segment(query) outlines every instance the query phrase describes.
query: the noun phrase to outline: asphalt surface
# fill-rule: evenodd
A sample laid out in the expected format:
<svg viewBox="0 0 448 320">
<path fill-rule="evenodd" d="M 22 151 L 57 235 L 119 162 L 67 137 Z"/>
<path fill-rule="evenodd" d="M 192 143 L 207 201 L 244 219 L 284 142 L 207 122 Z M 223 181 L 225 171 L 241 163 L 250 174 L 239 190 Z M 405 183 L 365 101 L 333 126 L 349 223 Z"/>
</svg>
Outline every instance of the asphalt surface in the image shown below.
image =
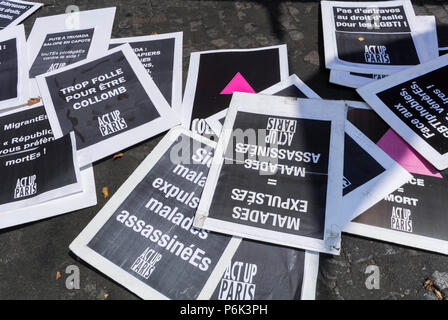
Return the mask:
<svg viewBox="0 0 448 320">
<path fill-rule="evenodd" d="M 184 84 L 186 79 L 190 52 L 214 49 L 249 48 L 286 43 L 288 47 L 290 73 L 295 73 L 323 98 L 359 100 L 355 91 L 328 83 L 329 73 L 324 67 L 321 20 L 319 1 L 214 1 L 154 0 L 150 1 L 136 0 L 90 1 L 40 0 L 46 5 L 24 23 L 28 34 L 36 17 L 63 13 L 69 5 L 75 4 L 82 10 L 113 6 L 118 8 L 112 37 L 126 37 L 180 31 L 184 32 L 183 70 Z M 124 151 L 124 158 L 114 160 L 111 158 L 95 163 L 94 167 L 98 197 L 98 206 L 45 220 L 0 231 L 0 299 L 137 299 L 137 297 L 99 272 L 88 266 L 69 252 L 68 246 L 110 198 L 104 199 L 101 193 L 102 187 L 107 186 L 111 196 L 135 169 L 161 139 L 161 135 Z M 448 257 L 442 255 L 348 235 L 343 235 L 341 256 L 321 255 L 316 299 L 436 299 L 434 294 L 424 289 L 423 284 L 427 278 L 434 279 L 443 293 L 448 294 Z M 448 1 L 413 1 L 417 14 L 432 14 L 437 16 L 440 46 L 448 46 Z M 66 288 L 66 268 L 73 265 L 80 268 L 80 289 L 70 290 Z M 380 288 L 368 290 L 365 283 L 368 276 L 365 272 L 369 265 L 378 266 L 380 276 Z"/>
</svg>

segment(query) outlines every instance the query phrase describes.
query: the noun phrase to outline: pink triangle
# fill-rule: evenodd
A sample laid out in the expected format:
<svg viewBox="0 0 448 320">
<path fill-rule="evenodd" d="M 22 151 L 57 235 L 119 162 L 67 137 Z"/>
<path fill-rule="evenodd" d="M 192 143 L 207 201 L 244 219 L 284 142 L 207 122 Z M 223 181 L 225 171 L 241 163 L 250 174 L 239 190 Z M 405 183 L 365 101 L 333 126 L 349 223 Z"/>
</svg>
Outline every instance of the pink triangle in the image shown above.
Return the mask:
<svg viewBox="0 0 448 320">
<path fill-rule="evenodd" d="M 390 128 L 387 132 L 380 140 L 377 144 L 381 149 L 387 153 L 390 157 L 396 161 L 409 172 L 412 173 L 430 176 L 439 178 L 443 178 L 441 174 L 425 159 L 418 153 L 394 131 Z"/>
<path fill-rule="evenodd" d="M 253 89 L 241 74 L 239 71 L 222 91 L 220 94 L 222 95 L 225 94 L 233 94 L 233 92 L 237 92 L 256 93 Z"/>
</svg>

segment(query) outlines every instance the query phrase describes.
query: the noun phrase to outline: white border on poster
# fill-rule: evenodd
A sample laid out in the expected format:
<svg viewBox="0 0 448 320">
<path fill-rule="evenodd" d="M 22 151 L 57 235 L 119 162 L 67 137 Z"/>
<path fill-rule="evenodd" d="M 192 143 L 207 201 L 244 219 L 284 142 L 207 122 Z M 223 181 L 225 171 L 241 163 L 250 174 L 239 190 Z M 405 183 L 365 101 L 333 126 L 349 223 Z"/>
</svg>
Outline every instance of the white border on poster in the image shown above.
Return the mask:
<svg viewBox="0 0 448 320">
<path fill-rule="evenodd" d="M 302 289 L 301 300 L 315 300 L 317 279 L 319 267 L 319 253 L 311 251 L 305 251 L 304 272 L 303 280 L 302 285 Z"/>
</svg>

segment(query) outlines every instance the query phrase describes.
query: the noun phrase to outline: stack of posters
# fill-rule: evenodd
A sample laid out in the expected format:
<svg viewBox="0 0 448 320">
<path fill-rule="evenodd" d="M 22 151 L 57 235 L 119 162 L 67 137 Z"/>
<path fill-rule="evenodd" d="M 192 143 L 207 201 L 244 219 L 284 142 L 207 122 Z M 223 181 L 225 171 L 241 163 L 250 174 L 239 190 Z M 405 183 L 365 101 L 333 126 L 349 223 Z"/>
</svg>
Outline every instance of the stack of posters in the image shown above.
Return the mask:
<svg viewBox="0 0 448 320">
<path fill-rule="evenodd" d="M 435 18 L 431 16 L 416 16 L 410 0 L 396 0 L 398 1 L 363 2 L 321 1 L 322 7 L 322 16 L 324 35 L 326 67 L 331 70 L 330 77 L 330 82 L 350 87 L 358 88 L 393 73 L 438 57 L 438 43 Z"/>
</svg>

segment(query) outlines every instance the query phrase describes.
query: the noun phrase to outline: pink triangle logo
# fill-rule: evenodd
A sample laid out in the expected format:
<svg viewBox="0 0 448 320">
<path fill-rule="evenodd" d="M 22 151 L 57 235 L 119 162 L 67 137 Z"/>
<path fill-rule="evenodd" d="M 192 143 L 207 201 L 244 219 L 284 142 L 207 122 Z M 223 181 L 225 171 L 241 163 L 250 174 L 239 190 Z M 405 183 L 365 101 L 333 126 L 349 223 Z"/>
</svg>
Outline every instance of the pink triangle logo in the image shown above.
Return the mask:
<svg viewBox="0 0 448 320">
<path fill-rule="evenodd" d="M 233 92 L 237 92 L 256 93 L 253 89 L 241 74 L 239 71 L 222 91 L 220 94 L 222 95 L 227 94 L 233 94 Z"/>
<path fill-rule="evenodd" d="M 430 176 L 439 178 L 443 178 L 441 174 L 425 159 L 419 154 L 393 130 L 389 129 L 383 137 L 378 141 L 377 145 L 384 151 L 393 159 L 396 161 L 409 172 L 412 173 Z"/>
</svg>

